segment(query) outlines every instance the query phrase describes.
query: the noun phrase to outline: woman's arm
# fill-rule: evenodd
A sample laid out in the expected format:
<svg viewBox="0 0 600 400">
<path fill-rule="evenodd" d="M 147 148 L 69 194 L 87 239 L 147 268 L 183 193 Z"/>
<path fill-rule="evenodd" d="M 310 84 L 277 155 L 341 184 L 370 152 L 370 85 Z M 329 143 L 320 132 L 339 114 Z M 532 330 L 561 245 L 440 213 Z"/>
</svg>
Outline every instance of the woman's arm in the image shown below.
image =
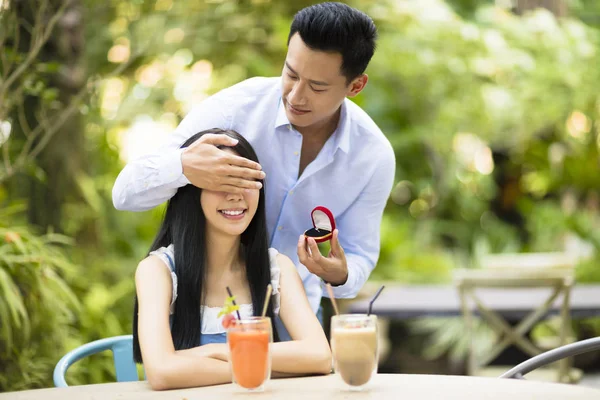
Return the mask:
<svg viewBox="0 0 600 400">
<path fill-rule="evenodd" d="M 150 256 L 141 262 L 137 268 L 135 277 L 138 300 L 138 336 L 145 370 L 149 383 L 154 390 L 161 390 L 178 388 L 204 386 L 231 382 L 231 375 L 227 362 L 221 361 L 193 350 L 175 351 L 171 334 L 169 320 L 169 308 L 172 292 L 172 284 L 169 270 L 158 257 Z"/>
<path fill-rule="evenodd" d="M 292 261 L 286 256 L 278 254 L 278 264 L 281 270 L 280 279 L 280 316 L 293 341 L 273 343 L 272 348 L 272 377 L 275 378 L 330 373 L 332 360 L 331 353 L 326 337 L 318 320 L 309 305 L 302 282 Z M 201 355 L 224 361 L 229 360 L 229 352 L 227 344 L 212 344 L 184 351 L 188 356 Z"/>
<path fill-rule="evenodd" d="M 279 254 L 277 260 L 281 271 L 280 278 L 280 316 L 293 341 L 274 343 L 272 347 L 272 374 L 273 378 L 318 374 L 327 374 L 331 372 L 331 352 L 326 337 L 318 320 L 309 305 L 302 282 L 292 261 L 286 256 Z M 185 351 L 189 354 L 202 354 L 217 360 L 229 360 L 229 353 L 227 344 L 213 344 Z"/>
<path fill-rule="evenodd" d="M 287 256 L 279 254 L 277 260 L 281 270 L 280 279 L 280 316 L 293 341 L 274 343 L 272 349 L 272 367 L 275 377 L 279 372 L 283 375 L 292 374 L 327 374 L 331 372 L 331 365 L 332 361 L 330 348 L 322 327 L 310 306 L 301 280 L 293 263 Z"/>
</svg>

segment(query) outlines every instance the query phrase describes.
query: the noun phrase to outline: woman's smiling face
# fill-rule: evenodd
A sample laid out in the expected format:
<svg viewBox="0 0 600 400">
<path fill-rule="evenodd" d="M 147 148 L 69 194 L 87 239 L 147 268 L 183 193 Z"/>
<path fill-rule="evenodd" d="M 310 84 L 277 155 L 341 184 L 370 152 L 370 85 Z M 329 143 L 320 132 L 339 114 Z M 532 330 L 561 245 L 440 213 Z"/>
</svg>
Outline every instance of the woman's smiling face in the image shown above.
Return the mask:
<svg viewBox="0 0 600 400">
<path fill-rule="evenodd" d="M 200 200 L 201 206 L 206 219 L 208 229 L 228 235 L 235 236 L 241 235 L 248 227 L 253 218 L 256 213 L 259 201 L 260 189 L 250 189 L 242 194 L 237 194 L 207 190 L 203 189 L 201 193 Z M 223 150 L 237 155 L 235 152 L 229 149 Z"/>
</svg>

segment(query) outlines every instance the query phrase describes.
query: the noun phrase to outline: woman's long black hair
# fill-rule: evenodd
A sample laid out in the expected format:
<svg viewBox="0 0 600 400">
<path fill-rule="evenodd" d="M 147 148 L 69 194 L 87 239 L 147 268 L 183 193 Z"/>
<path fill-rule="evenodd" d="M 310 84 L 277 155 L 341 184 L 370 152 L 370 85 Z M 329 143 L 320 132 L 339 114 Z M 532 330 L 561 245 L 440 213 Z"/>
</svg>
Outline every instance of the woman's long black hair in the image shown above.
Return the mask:
<svg viewBox="0 0 600 400">
<path fill-rule="evenodd" d="M 173 343 L 176 350 L 186 349 L 199 346 L 201 333 L 201 312 L 200 305 L 203 298 L 206 275 L 206 220 L 200 204 L 201 189 L 189 184 L 180 188 L 168 203 L 161 227 L 150 249 L 152 251 L 174 244 L 175 270 L 178 281 L 177 298 L 171 324 Z M 254 315 L 259 315 L 264 303 L 267 287 L 271 280 L 265 205 L 265 191 L 264 186 L 260 190 L 258 206 L 254 217 L 246 230 L 241 234 L 241 249 L 253 305 Z M 181 147 L 187 147 L 206 134 L 225 134 L 238 140 L 238 145 L 229 147 L 242 157 L 258 162 L 258 158 L 254 150 L 244 137 L 232 130 L 211 129 L 196 134 L 189 138 Z M 135 362 L 142 363 L 138 335 L 138 303 L 136 295 L 133 316 L 133 354 Z M 274 315 L 271 301 L 266 314 L 274 321 Z M 274 340 L 279 339 L 273 322 Z"/>
</svg>

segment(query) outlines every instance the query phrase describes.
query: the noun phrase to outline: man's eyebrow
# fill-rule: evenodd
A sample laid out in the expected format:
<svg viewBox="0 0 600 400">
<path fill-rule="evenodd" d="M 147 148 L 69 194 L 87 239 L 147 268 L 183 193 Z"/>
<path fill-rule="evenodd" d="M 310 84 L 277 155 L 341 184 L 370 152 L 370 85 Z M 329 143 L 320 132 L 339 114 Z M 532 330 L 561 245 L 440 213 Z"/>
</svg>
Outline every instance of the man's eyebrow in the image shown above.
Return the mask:
<svg viewBox="0 0 600 400">
<path fill-rule="evenodd" d="M 320 86 L 329 86 L 329 83 L 321 81 L 309 80 L 312 84 Z M 291 67 L 287 61 L 285 63 L 286 66 L 293 74 L 298 75 L 296 71 Z"/>
</svg>

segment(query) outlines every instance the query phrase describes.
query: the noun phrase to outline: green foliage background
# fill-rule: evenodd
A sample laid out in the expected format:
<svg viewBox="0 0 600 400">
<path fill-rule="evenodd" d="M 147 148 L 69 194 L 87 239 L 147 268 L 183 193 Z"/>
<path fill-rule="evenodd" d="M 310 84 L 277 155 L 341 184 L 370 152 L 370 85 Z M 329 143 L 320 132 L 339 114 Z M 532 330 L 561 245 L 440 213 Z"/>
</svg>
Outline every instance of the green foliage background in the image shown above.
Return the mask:
<svg viewBox="0 0 600 400">
<path fill-rule="evenodd" d="M 415 283 L 447 283 L 453 268 L 472 264 L 478 255 L 489 252 L 561 250 L 567 237 L 574 237 L 591 248 L 591 257 L 578 267 L 578 282 L 600 281 L 597 256 L 600 245 L 598 203 L 600 183 L 598 168 L 600 97 L 600 50 L 597 26 L 600 9 L 594 1 L 572 1 L 570 17 L 559 21 L 543 9 L 518 17 L 487 2 L 427 0 L 359 0 L 350 2 L 374 17 L 380 32 L 379 48 L 367 72 L 370 78 L 366 90 L 354 100 L 370 114 L 393 143 L 397 160 L 396 183 L 382 223 L 382 251 L 373 279 Z M 76 183 L 63 204 L 61 226 L 41 228 L 28 223 L 27 210 L 34 200 L 16 189 L 26 178 L 43 181 L 48 174 L 34 159 L 29 169 L 0 185 L 0 391 L 51 386 L 52 367 L 66 351 L 92 340 L 130 332 L 135 266 L 148 250 L 163 209 L 140 213 L 117 212 L 112 206 L 111 187 L 124 162 L 120 156 L 127 132 L 143 115 L 165 126 L 175 126 L 196 100 L 249 77 L 279 75 L 285 54 L 287 34 L 294 13 L 312 1 L 224 0 L 207 2 L 82 0 L 85 44 L 82 60 L 90 90 L 81 110 L 84 166 L 73 173 Z M 114 380 L 110 355 L 80 362 L 69 372 L 68 381 L 74 385 Z M 54 97 L 44 67 L 30 73 L 28 86 L 41 89 L 28 95 Z M 187 92 L 181 82 L 187 75 L 194 83 Z M 7 143 L 17 148 L 23 143 L 11 135 Z M 112 74 L 124 62 L 130 62 L 121 73 Z M 41 59 L 37 66 L 53 64 Z"/>
</svg>

